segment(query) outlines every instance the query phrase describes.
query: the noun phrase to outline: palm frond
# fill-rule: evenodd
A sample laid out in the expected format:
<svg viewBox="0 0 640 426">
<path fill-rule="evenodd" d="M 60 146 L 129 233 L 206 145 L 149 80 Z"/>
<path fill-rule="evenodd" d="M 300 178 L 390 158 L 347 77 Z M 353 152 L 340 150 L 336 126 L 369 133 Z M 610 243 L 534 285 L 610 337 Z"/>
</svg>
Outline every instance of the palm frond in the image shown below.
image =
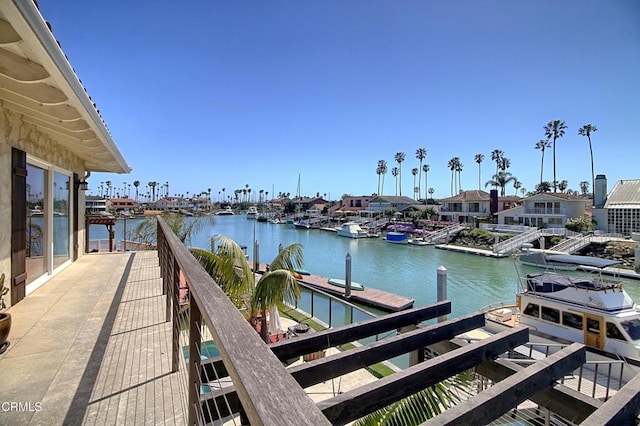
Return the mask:
<svg viewBox="0 0 640 426">
<path fill-rule="evenodd" d="M 284 269 L 291 271 L 302 268 L 304 262 L 304 258 L 301 244 L 297 243 L 293 243 L 288 246 L 283 248 L 273 260 L 270 264 L 270 270 Z"/>
<path fill-rule="evenodd" d="M 270 271 L 263 274 L 256 286 L 252 301 L 253 306 L 256 310 L 265 311 L 271 306 L 278 305 L 283 302 L 293 304 L 300 296 L 300 288 L 297 280 L 291 271 L 284 269 L 279 269 L 274 271 Z"/>
<path fill-rule="evenodd" d="M 460 374 L 398 401 L 357 420 L 353 425 L 360 426 L 370 426 L 374 425 L 397 426 L 420 424 L 438 415 L 461 400 L 459 393 L 467 393 L 473 377 L 470 371 Z"/>
</svg>

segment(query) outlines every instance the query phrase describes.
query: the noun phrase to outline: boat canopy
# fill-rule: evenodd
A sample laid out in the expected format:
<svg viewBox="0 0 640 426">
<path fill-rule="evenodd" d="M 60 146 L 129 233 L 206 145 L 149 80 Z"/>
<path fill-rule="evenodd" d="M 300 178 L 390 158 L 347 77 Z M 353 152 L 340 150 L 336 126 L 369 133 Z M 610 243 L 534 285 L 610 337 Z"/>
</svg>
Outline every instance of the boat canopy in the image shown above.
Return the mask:
<svg viewBox="0 0 640 426">
<path fill-rule="evenodd" d="M 571 264 L 594 267 L 602 269 L 603 268 L 622 263 L 618 260 L 613 260 L 595 257 L 591 256 L 569 255 L 564 254 L 554 255 L 549 254 L 545 256 L 546 261 L 561 263 Z"/>
<path fill-rule="evenodd" d="M 544 272 L 546 273 L 534 274 L 527 274 L 527 286 L 529 290 L 540 293 L 550 293 L 563 290 L 570 287 L 579 288 L 596 291 L 599 290 L 606 290 L 615 288 L 618 286 L 613 283 L 604 283 L 596 282 L 586 279 L 569 277 L 567 276 L 554 273 Z"/>
</svg>

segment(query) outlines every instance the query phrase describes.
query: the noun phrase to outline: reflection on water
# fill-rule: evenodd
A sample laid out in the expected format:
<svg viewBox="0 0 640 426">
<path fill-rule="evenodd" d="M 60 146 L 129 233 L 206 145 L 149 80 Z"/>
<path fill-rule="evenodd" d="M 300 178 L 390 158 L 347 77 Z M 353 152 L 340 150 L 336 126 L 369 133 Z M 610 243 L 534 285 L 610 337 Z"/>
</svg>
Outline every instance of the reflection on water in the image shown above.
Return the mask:
<svg viewBox="0 0 640 426">
<path fill-rule="evenodd" d="M 352 280 L 362 284 L 415 299 L 416 307 L 436 302 L 437 267 L 447 267 L 448 281 L 448 297 L 452 302 L 452 316 L 458 316 L 472 312 L 492 303 L 500 301 L 515 301 L 515 294 L 518 288 L 518 274 L 541 272 L 537 268 L 522 266 L 510 258 L 497 259 L 436 249 L 431 246 L 418 246 L 390 244 L 381 239 L 351 239 L 337 236 L 334 232 L 315 230 L 302 230 L 286 226 L 247 220 L 244 215 L 216 216 L 215 224 L 193 238 L 192 246 L 210 249 L 210 236 L 221 234 L 232 238 L 241 245 L 246 245 L 248 254 L 253 257 L 253 238 L 259 242 L 259 257 L 261 262 L 267 263 L 277 255 L 279 243 L 284 246 L 297 242 L 303 245 L 305 268 L 313 274 L 329 277 L 343 278 L 345 273 L 345 256 L 349 253 L 352 257 Z M 640 301 L 639 281 L 622 279 L 627 290 L 635 300 Z M 108 238 L 106 231 L 96 226 L 91 229 L 91 239 Z M 122 238 L 123 220 L 118 220 L 116 227 L 117 240 Z M 139 219 L 129 219 L 126 227 L 129 231 L 139 223 Z"/>
</svg>

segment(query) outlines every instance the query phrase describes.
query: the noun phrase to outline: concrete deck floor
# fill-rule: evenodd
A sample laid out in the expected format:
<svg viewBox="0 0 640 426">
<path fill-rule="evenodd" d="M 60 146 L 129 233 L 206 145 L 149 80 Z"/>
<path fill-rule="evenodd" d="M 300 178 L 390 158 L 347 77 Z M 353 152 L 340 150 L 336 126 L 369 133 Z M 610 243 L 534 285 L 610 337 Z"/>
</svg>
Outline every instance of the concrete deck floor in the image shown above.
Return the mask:
<svg viewBox="0 0 640 426">
<path fill-rule="evenodd" d="M 11 346 L 0 358 L 0 424 L 18 425 L 23 424 L 185 424 L 186 407 L 181 396 L 184 377 L 176 377 L 184 372 L 170 373 L 170 323 L 165 322 L 165 308 L 157 252 L 150 252 L 92 254 L 84 256 L 9 310 L 12 316 Z"/>
</svg>

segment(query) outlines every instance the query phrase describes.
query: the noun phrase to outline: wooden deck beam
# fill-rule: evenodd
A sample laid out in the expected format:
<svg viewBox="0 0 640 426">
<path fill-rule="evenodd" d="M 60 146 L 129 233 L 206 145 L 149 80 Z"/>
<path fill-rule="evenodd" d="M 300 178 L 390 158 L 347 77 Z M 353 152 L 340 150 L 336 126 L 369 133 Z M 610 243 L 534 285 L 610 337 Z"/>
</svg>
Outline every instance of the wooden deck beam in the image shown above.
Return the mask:
<svg viewBox="0 0 640 426">
<path fill-rule="evenodd" d="M 288 369 L 299 384 L 304 388 L 351 372 L 388 359 L 422 348 L 439 341 L 452 338 L 457 335 L 484 326 L 484 313 L 476 313 L 452 320 L 418 329 L 330 356 L 292 367 Z"/>
<path fill-rule="evenodd" d="M 496 419 L 541 390 L 550 386 L 566 374 L 571 372 L 586 362 L 586 350 L 583 344 L 575 343 L 541 360 L 484 390 L 471 398 L 451 408 L 436 417 L 429 420 L 425 424 L 449 425 L 466 424 L 488 424 Z"/>
<path fill-rule="evenodd" d="M 602 405 L 602 407 L 588 417 L 581 425 L 588 426 L 618 425 L 629 424 L 637 424 L 637 418 L 640 413 L 640 375 L 637 375 L 624 386 L 612 397 Z"/>
<path fill-rule="evenodd" d="M 485 361 L 497 358 L 500 354 L 528 342 L 528 327 L 521 326 L 495 335 L 483 340 L 441 355 L 395 374 L 321 402 L 317 405 L 332 424 L 344 424 L 442 381 L 443 380 Z"/>
<path fill-rule="evenodd" d="M 275 355 L 281 360 L 295 358 L 305 354 L 311 353 L 379 334 L 410 325 L 416 325 L 421 322 L 451 313 L 451 301 L 443 301 L 434 304 L 395 313 L 365 321 L 312 333 L 305 336 L 300 336 L 274 343 L 269 346 Z M 217 357 L 202 361 L 202 376 L 204 381 L 208 377 L 224 377 L 228 375 L 221 359 Z"/>
</svg>

